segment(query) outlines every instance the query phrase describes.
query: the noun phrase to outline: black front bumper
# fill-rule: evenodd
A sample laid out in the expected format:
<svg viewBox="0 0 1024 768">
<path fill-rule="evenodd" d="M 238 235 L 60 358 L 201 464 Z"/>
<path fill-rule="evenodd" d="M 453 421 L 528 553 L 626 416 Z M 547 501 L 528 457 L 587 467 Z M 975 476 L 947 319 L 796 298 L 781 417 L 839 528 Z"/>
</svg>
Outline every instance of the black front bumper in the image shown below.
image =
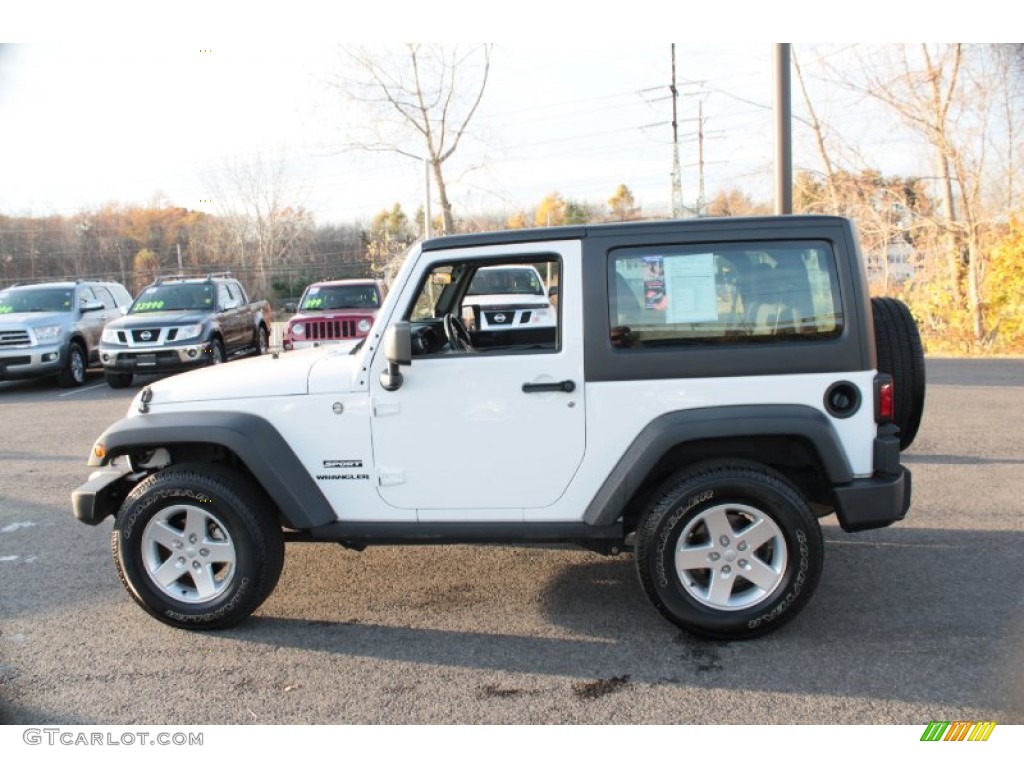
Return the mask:
<svg viewBox="0 0 1024 768">
<path fill-rule="evenodd" d="M 128 467 L 108 466 L 92 473 L 87 481 L 72 492 L 72 510 L 75 518 L 84 523 L 91 525 L 97 525 L 119 509 L 129 490 L 139 478 L 139 475 L 132 476 Z"/>
</svg>

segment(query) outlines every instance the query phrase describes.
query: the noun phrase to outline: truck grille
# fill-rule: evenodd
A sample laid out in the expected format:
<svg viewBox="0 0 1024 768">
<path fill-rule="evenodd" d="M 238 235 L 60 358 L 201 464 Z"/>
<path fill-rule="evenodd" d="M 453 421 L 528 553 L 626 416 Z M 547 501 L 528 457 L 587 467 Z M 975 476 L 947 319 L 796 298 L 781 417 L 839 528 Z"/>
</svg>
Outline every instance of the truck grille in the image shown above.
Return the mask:
<svg viewBox="0 0 1024 768">
<path fill-rule="evenodd" d="M 492 325 L 510 325 L 514 323 L 516 314 L 515 310 L 500 310 L 498 311 L 485 311 L 484 316 L 488 323 Z"/>
<path fill-rule="evenodd" d="M 305 340 L 323 340 L 344 339 L 358 336 L 355 320 L 313 320 L 305 322 Z"/>
<path fill-rule="evenodd" d="M 9 347 L 26 346 L 30 344 L 30 338 L 27 330 L 9 330 L 5 331 L 0 331 L 0 347 Z"/>
<path fill-rule="evenodd" d="M 132 341 L 136 344 L 156 344 L 160 342 L 161 328 L 147 328 L 145 329 L 135 329 L 131 331 L 131 335 Z"/>
</svg>

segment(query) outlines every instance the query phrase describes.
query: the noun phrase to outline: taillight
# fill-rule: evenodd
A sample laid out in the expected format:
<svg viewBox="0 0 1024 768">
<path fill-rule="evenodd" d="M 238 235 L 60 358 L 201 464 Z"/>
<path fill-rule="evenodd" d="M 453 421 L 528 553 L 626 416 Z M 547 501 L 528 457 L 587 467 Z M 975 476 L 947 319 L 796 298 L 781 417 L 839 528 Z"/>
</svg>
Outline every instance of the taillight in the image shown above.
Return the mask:
<svg viewBox="0 0 1024 768">
<path fill-rule="evenodd" d="M 895 416 L 894 409 L 894 382 L 891 376 L 886 374 L 878 374 L 875 380 L 875 417 L 876 423 L 882 424 L 893 422 Z"/>
</svg>

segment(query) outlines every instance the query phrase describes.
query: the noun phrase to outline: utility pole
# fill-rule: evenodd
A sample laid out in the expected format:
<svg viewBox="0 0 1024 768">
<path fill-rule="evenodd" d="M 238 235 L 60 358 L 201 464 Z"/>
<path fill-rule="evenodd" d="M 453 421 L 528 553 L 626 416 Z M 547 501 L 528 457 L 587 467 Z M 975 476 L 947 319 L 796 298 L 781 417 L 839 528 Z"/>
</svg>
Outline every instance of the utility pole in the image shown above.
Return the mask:
<svg viewBox="0 0 1024 768">
<path fill-rule="evenodd" d="M 673 218 L 680 218 L 682 214 L 682 202 L 681 173 L 679 157 L 677 108 L 678 92 L 676 84 L 676 65 L 675 46 L 674 42 L 671 46 L 671 84 L 670 88 L 672 99 L 672 148 L 671 203 Z"/>
<path fill-rule="evenodd" d="M 424 217 L 424 240 L 431 239 L 431 234 L 430 177 L 430 164 L 428 158 L 424 158 L 425 182 Z"/>
<path fill-rule="evenodd" d="M 703 127 L 703 100 L 698 101 L 698 157 L 699 189 L 696 210 L 697 216 L 704 216 L 705 198 L 704 156 L 703 149 L 704 138 Z"/>
<path fill-rule="evenodd" d="M 776 162 L 775 181 L 775 214 L 791 214 L 793 210 L 792 141 L 791 110 L 790 53 L 790 44 L 775 44 L 774 52 L 776 89 L 775 98 Z"/>
</svg>

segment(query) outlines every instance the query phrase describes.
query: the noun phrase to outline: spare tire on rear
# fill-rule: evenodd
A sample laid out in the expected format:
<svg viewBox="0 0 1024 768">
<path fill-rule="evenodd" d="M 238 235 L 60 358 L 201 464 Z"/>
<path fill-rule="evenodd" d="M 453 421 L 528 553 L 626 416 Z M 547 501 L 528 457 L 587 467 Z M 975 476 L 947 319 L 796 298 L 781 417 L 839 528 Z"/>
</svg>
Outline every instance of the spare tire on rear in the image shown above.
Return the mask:
<svg viewBox="0 0 1024 768">
<path fill-rule="evenodd" d="M 875 297 L 871 299 L 878 371 L 893 376 L 895 397 L 894 403 L 895 421 L 900 430 L 900 447 L 904 451 L 913 443 L 919 428 L 923 412 L 926 385 L 924 355 L 918 327 L 908 307 L 900 300 L 888 297 Z"/>
</svg>

